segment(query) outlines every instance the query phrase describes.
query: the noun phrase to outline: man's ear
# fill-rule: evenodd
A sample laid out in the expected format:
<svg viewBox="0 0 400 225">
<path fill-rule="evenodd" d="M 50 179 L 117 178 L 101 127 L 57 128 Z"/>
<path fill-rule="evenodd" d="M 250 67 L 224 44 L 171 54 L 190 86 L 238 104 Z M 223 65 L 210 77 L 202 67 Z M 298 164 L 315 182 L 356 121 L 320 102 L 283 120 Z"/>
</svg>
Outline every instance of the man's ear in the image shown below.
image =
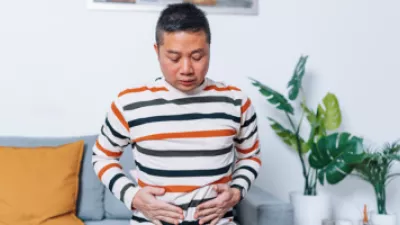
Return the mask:
<svg viewBox="0 0 400 225">
<path fill-rule="evenodd" d="M 159 49 L 157 44 L 155 42 L 154 46 L 153 46 L 156 53 L 159 58 Z"/>
</svg>

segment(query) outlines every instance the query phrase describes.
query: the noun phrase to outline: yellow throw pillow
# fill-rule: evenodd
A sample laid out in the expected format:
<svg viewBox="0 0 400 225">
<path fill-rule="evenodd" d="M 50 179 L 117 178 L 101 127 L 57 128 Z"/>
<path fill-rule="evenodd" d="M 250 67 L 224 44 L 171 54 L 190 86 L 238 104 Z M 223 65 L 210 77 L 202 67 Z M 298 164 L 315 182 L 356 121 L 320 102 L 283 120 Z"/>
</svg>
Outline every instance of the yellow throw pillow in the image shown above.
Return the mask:
<svg viewBox="0 0 400 225">
<path fill-rule="evenodd" d="M 51 147 L 8 147 L 0 146 L 0 225 L 83 225 L 84 223 L 76 217 L 76 205 L 79 188 L 79 177 L 84 148 L 84 141 L 77 141 L 77 142 Z"/>
</svg>

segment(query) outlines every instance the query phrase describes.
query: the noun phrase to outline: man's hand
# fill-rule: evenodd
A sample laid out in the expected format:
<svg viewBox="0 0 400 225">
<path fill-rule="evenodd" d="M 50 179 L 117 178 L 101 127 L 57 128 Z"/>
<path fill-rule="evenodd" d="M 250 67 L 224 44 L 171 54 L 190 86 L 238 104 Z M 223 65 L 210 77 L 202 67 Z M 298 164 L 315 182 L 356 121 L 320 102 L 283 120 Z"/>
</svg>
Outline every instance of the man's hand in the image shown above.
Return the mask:
<svg viewBox="0 0 400 225">
<path fill-rule="evenodd" d="M 195 219 L 201 218 L 199 222 L 200 225 L 204 224 L 211 221 L 210 225 L 216 225 L 221 218 L 225 215 L 227 211 L 237 204 L 240 200 L 240 190 L 236 188 L 232 188 L 226 184 L 218 184 L 213 187 L 216 192 L 218 193 L 217 197 L 211 200 L 201 204 L 197 207 L 195 215 Z"/>
<path fill-rule="evenodd" d="M 183 212 L 181 208 L 172 205 L 164 202 L 155 198 L 155 196 L 160 196 L 164 194 L 165 190 L 161 188 L 147 187 L 143 187 L 145 188 L 139 190 L 136 194 L 132 202 L 132 207 L 138 210 L 151 220 L 154 224 L 158 225 L 162 225 L 161 221 L 167 222 L 173 224 L 179 224 L 179 220 L 183 218 Z"/>
</svg>

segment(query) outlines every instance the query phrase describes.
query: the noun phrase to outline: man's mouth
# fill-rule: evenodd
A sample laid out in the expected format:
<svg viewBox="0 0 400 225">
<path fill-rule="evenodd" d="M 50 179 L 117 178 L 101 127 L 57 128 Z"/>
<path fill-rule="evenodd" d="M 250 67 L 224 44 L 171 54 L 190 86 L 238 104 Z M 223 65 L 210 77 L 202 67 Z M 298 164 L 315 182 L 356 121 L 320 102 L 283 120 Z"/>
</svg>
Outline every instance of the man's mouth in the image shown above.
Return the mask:
<svg viewBox="0 0 400 225">
<path fill-rule="evenodd" d="M 190 86 L 196 81 L 194 80 L 189 80 L 187 81 L 181 80 L 180 83 L 185 86 Z"/>
</svg>

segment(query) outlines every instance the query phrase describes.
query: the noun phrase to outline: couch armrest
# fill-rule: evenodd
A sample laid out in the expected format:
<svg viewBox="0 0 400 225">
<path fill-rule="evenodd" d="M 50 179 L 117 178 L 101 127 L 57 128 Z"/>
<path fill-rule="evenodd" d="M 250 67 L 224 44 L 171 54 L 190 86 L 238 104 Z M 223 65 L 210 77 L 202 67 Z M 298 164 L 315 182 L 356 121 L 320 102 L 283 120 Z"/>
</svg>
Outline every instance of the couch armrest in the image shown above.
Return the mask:
<svg viewBox="0 0 400 225">
<path fill-rule="evenodd" d="M 242 201 L 236 208 L 236 219 L 240 225 L 293 225 L 293 210 L 290 204 L 282 201 L 278 199 L 270 193 L 263 191 L 260 187 L 252 186 L 246 196 Z"/>
</svg>

